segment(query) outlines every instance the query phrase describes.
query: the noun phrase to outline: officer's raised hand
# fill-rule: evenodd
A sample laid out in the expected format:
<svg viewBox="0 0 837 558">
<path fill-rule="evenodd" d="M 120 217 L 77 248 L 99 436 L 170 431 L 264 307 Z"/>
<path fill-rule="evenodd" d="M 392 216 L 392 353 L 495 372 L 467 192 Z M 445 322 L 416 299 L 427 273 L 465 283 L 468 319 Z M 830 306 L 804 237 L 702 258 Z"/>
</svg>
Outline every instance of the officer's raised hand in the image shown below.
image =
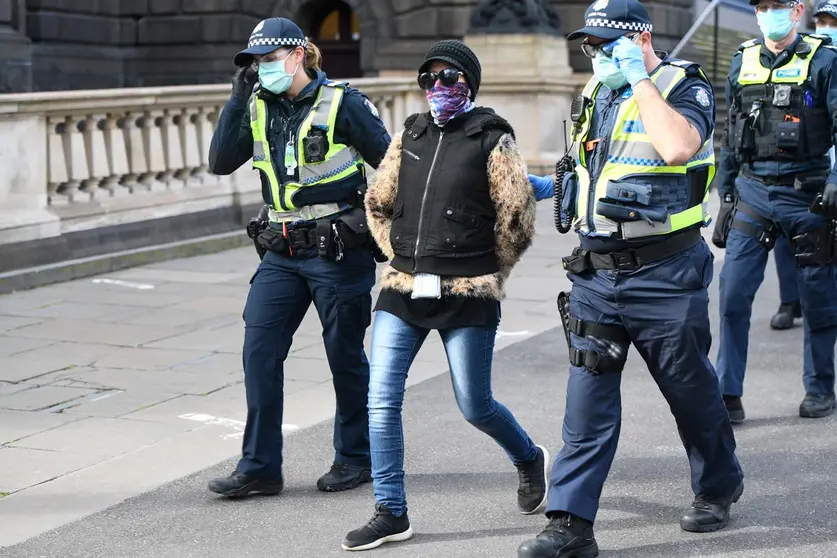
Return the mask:
<svg viewBox="0 0 837 558">
<path fill-rule="evenodd" d="M 642 48 L 635 43 L 627 38 L 622 36 L 613 43 L 612 52 L 612 57 L 615 63 L 629 83 L 633 87 L 642 80 L 650 78 L 644 63 Z"/>
<path fill-rule="evenodd" d="M 232 77 L 233 95 L 242 99 L 249 99 L 257 79 L 257 72 L 251 64 L 238 69 Z"/>
<path fill-rule="evenodd" d="M 821 204 L 825 215 L 832 219 L 837 219 L 837 184 L 833 183 L 827 183 L 823 191 Z"/>
</svg>

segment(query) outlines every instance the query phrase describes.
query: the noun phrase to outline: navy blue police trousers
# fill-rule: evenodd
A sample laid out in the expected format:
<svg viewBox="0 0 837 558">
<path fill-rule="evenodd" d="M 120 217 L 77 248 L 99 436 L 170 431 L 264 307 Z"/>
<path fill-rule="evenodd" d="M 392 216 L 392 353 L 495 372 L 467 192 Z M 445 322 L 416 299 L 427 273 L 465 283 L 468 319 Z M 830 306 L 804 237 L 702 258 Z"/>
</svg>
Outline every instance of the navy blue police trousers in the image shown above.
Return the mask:
<svg viewBox="0 0 837 558">
<path fill-rule="evenodd" d="M 251 280 L 249 293 L 243 314 L 245 325 L 243 362 L 248 413 L 244 435 L 242 457 L 237 466 L 237 472 L 268 480 L 277 480 L 282 478 L 284 367 L 294 335 L 313 301 L 323 328 L 322 334 L 327 358 L 332 373 L 336 400 L 334 435 L 335 462 L 370 468 L 367 402 L 368 398 L 369 364 L 364 347 L 365 332 L 371 322 L 371 293 L 376 277 L 376 264 L 368 248 L 346 250 L 344 259 L 339 262 L 319 257 L 301 258 L 267 252 Z M 297 370 L 297 377 L 304 378 L 305 370 Z"/>
<path fill-rule="evenodd" d="M 632 344 L 645 362 L 673 414 L 690 464 L 692 489 L 695 495 L 712 498 L 732 495 L 744 477 L 735 453 L 736 442 L 708 354 L 711 342 L 707 289 L 713 277 L 713 256 L 703 239 L 698 244 L 680 253 L 630 271 L 598 270 L 567 274 L 573 284 L 570 296 L 570 313 L 575 319 L 624 328 L 630 341 L 611 348 L 626 356 Z M 546 512 L 566 512 L 595 522 L 601 493 L 615 455 L 621 427 L 621 372 L 592 373 L 587 367 L 571 366 L 567 385 L 562 447 L 553 465 Z M 571 334 L 571 343 L 577 349 L 602 351 L 601 340 Z"/>
<path fill-rule="evenodd" d="M 755 237 L 732 227 L 727 240 L 724 263 L 720 275 L 720 303 L 721 325 L 717 370 L 724 395 L 742 396 L 747 359 L 752 308 L 756 293 L 763 280 L 768 254 L 768 248 Z M 834 352 L 837 336 L 837 268 L 833 265 L 806 265 L 795 269 L 803 320 L 804 341 L 803 356 L 803 383 L 806 393 L 824 395 L 834 394 L 835 371 Z M 808 211 L 815 195 L 796 190 L 790 185 L 769 185 L 749 177 L 739 176 L 735 182 L 740 202 L 744 202 L 762 218 L 774 223 L 787 239 L 822 228 L 827 225 L 827 218 Z M 743 220 L 763 232 L 764 226 L 742 211 L 736 211 L 735 220 Z"/>
</svg>

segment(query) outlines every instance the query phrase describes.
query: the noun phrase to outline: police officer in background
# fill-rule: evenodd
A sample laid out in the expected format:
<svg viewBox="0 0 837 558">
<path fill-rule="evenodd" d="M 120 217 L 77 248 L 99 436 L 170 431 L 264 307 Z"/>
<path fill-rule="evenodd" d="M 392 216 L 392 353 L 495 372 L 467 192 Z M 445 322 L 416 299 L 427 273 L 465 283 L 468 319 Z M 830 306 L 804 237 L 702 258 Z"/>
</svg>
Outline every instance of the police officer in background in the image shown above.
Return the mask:
<svg viewBox="0 0 837 558">
<path fill-rule="evenodd" d="M 575 226 L 581 243 L 563 263 L 573 284 L 569 300 L 561 293 L 559 307 L 571 347 L 562 446 L 553 466 L 546 512 L 550 522 L 541 534 L 519 546 L 520 558 L 595 557 L 599 553 L 593 530 L 601 493 L 616 452 L 621 423 L 621 375 L 631 343 L 636 347 L 673 412 L 690 464 L 694 500 L 679 521 L 684 531 L 711 532 L 727 525 L 730 507 L 743 493 L 743 474 L 735 454 L 735 440 L 708 354 L 711 342 L 707 288 L 713 277 L 713 256 L 700 231 L 709 221 L 707 206 L 709 186 L 714 175 L 713 131 L 715 115 L 712 87 L 698 65 L 653 51 L 649 14 L 637 0 L 598 0 L 587 9 L 585 27 L 569 35 L 570 40 L 583 38 L 581 49 L 592 60 L 594 75 L 574 104 L 573 156 L 578 183 Z M 539 183 L 551 181 L 552 177 L 529 177 L 536 192 L 544 191 Z M 571 192 L 571 180 L 562 182 Z"/>
<path fill-rule="evenodd" d="M 837 217 L 837 170 L 832 168 L 827 154 L 833 145 L 834 117 L 837 110 L 837 82 L 834 78 L 837 61 L 837 53 L 826 36 L 799 34 L 796 29 L 805 8 L 796 0 L 751 0 L 764 38 L 744 42 L 732 60 L 726 90 L 729 112 L 717 186 L 723 201 L 713 240 L 727 251 L 720 277 L 720 344 L 717 367 L 726 406 L 733 422 L 744 421 L 745 415 L 741 399 L 747 359 L 750 320 L 754 296 L 762 281 L 769 251 L 780 234 L 789 240 L 795 249 L 797 281 L 804 323 L 804 398 L 798 409 L 800 417 L 819 418 L 834 412 L 834 348 L 837 337 L 837 282 L 833 258 L 834 230 L 825 212 Z M 814 203 L 817 195 L 822 194 L 823 204 Z"/>
<path fill-rule="evenodd" d="M 327 78 L 320 69 L 321 55 L 296 24 L 286 18 L 271 18 L 256 25 L 247 47 L 233 58 L 239 69 L 233 77 L 233 92 L 222 113 L 210 146 L 209 165 L 211 173 L 229 175 L 250 159 L 260 175 L 269 224 L 257 237 L 263 258 L 252 279 L 243 315 L 245 326 L 243 361 L 248 412 L 241 459 L 232 475 L 209 482 L 209 490 L 230 497 L 279 493 L 283 488 L 282 463 L 282 433 L 284 364 L 295 333 L 313 300 L 322 325 L 326 354 L 332 372 L 337 405 L 334 429 L 335 460 L 330 470 L 316 484 L 323 491 L 347 490 L 371 480 L 367 404 L 369 366 L 362 341 L 371 320 L 371 292 L 377 274 L 365 220 L 363 197 L 366 187 L 365 162 L 377 169 L 391 140 L 374 107 L 362 93 Z M 253 92 L 256 76 L 260 86 Z"/>
<path fill-rule="evenodd" d="M 794 326 L 795 319 L 801 318 L 802 314 L 796 277 L 796 263 L 793 246 L 790 241 L 783 236 L 779 236 L 776 241 L 774 249 L 774 258 L 779 281 L 780 299 L 780 305 L 778 311 L 771 319 L 770 325 L 772 329 L 777 330 L 789 329 Z M 837 0 L 825 0 L 818 5 L 814 11 L 813 16 L 817 35 L 829 36 L 833 45 L 837 44 Z M 834 165 L 834 147 L 829 150 L 830 164 Z"/>
</svg>

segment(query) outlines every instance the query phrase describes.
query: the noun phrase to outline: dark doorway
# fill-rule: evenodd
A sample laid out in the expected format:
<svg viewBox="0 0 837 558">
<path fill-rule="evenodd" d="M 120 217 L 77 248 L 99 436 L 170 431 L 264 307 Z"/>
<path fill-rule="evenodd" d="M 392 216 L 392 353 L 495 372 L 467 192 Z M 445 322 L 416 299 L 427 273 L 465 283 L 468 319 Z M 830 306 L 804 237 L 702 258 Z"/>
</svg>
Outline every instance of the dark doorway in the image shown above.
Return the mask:
<svg viewBox="0 0 837 558">
<path fill-rule="evenodd" d="M 362 76 L 362 71 L 360 65 L 360 27 L 357 15 L 348 4 L 339 0 L 328 0 L 323 2 L 313 2 L 317 8 L 316 14 L 311 17 L 311 27 L 309 35 L 321 50 L 323 58 L 323 69 L 331 79 L 342 79 Z"/>
</svg>

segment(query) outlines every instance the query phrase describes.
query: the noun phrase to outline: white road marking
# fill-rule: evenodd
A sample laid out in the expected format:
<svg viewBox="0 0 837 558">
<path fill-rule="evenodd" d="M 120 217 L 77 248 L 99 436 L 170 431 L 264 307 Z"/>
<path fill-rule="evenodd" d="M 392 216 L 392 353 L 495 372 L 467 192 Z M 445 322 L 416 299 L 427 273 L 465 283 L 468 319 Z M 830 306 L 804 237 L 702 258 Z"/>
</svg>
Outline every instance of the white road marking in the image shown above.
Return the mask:
<svg viewBox="0 0 837 558">
<path fill-rule="evenodd" d="M 507 336 L 512 337 L 529 335 L 530 333 L 527 329 L 522 331 L 506 332 L 502 331 L 498 331 L 496 335 L 497 338 L 505 337 Z"/>
<path fill-rule="evenodd" d="M 100 279 L 93 279 L 92 282 L 99 284 L 108 284 L 126 287 L 141 290 L 146 290 L 153 289 L 156 287 L 154 285 L 130 282 L 126 281 L 112 279 L 102 278 Z"/>
<path fill-rule="evenodd" d="M 210 415 L 197 413 L 189 413 L 178 416 L 179 418 L 203 423 L 207 425 L 214 425 L 229 428 L 235 431 L 234 433 L 222 435 L 221 439 L 237 439 L 243 437 L 245 427 L 246 423 L 240 420 L 218 417 Z M 299 430 L 298 425 L 288 424 L 283 424 L 282 427 L 283 434 L 287 434 Z"/>
</svg>

